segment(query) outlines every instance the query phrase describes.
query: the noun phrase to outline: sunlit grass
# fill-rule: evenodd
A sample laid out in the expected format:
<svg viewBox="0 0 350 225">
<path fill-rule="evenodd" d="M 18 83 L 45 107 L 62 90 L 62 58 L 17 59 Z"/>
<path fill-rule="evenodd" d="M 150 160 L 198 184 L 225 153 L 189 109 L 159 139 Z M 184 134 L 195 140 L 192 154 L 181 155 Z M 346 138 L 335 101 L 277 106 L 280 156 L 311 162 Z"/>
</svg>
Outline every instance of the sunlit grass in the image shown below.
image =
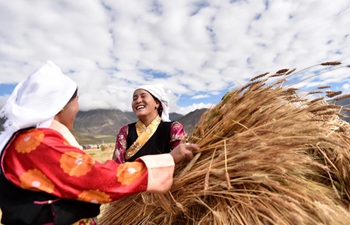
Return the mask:
<svg viewBox="0 0 350 225">
<path fill-rule="evenodd" d="M 92 149 L 84 150 L 86 153 L 94 157 L 94 159 L 101 163 L 102 163 L 109 159 L 112 159 L 112 155 L 114 150 L 114 148 L 109 148 L 104 150 L 100 149 Z"/>
</svg>

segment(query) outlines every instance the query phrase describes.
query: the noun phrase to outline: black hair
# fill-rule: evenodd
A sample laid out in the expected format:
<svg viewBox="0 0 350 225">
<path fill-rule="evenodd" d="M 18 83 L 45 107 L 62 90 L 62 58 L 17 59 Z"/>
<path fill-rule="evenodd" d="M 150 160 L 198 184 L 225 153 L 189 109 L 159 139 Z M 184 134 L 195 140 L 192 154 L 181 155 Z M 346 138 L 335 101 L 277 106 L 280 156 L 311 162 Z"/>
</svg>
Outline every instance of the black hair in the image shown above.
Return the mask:
<svg viewBox="0 0 350 225">
<path fill-rule="evenodd" d="M 76 89 L 70 100 L 67 102 L 69 102 L 76 98 L 78 94 L 78 88 L 76 88 Z"/>
<path fill-rule="evenodd" d="M 160 117 L 161 117 L 163 109 L 163 107 L 160 100 L 154 96 L 154 95 L 150 93 L 152 97 L 153 97 L 155 101 L 159 102 L 159 106 L 157 110 Z"/>
</svg>

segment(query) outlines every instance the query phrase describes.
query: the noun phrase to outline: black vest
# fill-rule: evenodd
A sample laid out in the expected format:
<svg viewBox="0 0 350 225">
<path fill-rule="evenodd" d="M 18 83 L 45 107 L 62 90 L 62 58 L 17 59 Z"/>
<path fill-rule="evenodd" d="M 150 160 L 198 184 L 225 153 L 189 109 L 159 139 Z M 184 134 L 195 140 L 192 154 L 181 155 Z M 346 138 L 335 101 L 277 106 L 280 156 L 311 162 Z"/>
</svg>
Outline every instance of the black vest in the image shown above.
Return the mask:
<svg viewBox="0 0 350 225">
<path fill-rule="evenodd" d="M 169 153 L 170 151 L 170 136 L 171 126 L 173 122 L 165 122 L 161 121 L 157 129 L 150 139 L 146 142 L 144 146 L 132 157 L 130 159 L 126 159 L 127 162 L 135 161 L 138 158 L 145 155 L 151 155 L 165 153 Z M 133 124 L 129 124 L 128 129 L 127 145 L 127 149 L 132 145 L 137 138 L 138 136 L 136 130 L 136 123 L 131 123 Z"/>
<path fill-rule="evenodd" d="M 34 201 L 45 201 L 59 199 L 55 196 L 44 192 L 39 192 L 27 190 L 18 187 L 8 180 L 3 172 L 3 165 L 7 163 L 3 160 L 7 150 L 5 146 L 4 150 L 0 156 L 0 207 L 2 211 L 2 216 L 1 223 L 5 225 L 38 225 L 54 221 L 54 225 L 67 225 L 78 221 L 83 218 L 91 218 L 97 216 L 100 212 L 100 205 L 96 204 L 83 202 L 69 199 L 60 199 L 57 201 L 50 204 L 35 204 Z M 9 142 L 10 143 L 16 138 L 16 133 Z"/>
</svg>

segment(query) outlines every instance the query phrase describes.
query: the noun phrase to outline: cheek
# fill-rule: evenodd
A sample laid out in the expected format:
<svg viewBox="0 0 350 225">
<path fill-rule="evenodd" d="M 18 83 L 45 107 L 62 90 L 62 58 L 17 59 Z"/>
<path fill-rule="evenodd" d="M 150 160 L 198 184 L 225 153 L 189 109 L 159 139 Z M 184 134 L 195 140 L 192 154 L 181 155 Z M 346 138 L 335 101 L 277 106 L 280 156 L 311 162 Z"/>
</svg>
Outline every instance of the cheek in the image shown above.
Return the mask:
<svg viewBox="0 0 350 225">
<path fill-rule="evenodd" d="M 79 110 L 79 103 L 77 102 L 73 102 L 75 103 L 70 105 L 68 110 L 66 111 L 69 111 L 70 116 L 75 117 Z"/>
<path fill-rule="evenodd" d="M 134 112 L 135 112 L 135 104 L 136 103 L 132 102 L 131 107 Z"/>
<path fill-rule="evenodd" d="M 78 113 L 79 109 L 79 103 L 77 102 L 74 108 L 74 111 L 75 115 Z"/>
</svg>

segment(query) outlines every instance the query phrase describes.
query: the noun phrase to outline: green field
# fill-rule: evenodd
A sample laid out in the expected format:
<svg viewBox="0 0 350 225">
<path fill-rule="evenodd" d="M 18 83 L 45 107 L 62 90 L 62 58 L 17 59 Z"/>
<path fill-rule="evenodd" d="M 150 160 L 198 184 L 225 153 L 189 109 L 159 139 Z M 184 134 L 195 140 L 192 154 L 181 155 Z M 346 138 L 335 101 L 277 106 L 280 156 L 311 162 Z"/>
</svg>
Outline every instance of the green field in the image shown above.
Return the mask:
<svg viewBox="0 0 350 225">
<path fill-rule="evenodd" d="M 112 149 L 108 149 L 103 151 L 100 149 L 93 149 L 83 150 L 88 154 L 89 154 L 95 158 L 95 159 L 101 163 L 102 163 L 109 159 L 112 159 L 112 155 L 114 150 L 114 148 Z"/>
<path fill-rule="evenodd" d="M 81 133 L 73 131 L 72 133 L 73 133 L 79 144 L 80 143 L 81 145 L 94 144 L 98 144 L 111 143 L 115 143 L 116 137 L 111 135 L 92 134 L 90 133 Z"/>
</svg>

